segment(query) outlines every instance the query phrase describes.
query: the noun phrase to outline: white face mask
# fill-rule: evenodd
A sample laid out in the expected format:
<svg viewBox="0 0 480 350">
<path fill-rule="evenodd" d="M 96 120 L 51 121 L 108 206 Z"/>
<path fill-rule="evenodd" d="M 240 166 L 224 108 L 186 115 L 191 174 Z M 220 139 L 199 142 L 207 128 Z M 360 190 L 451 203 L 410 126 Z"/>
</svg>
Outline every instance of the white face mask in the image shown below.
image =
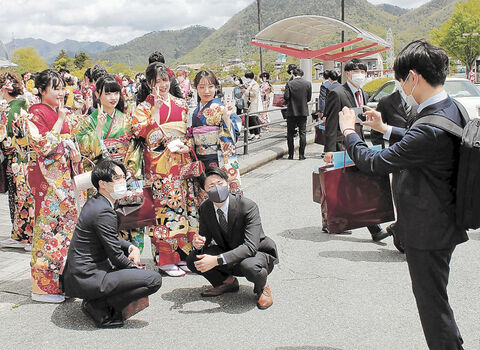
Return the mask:
<svg viewBox="0 0 480 350">
<path fill-rule="evenodd" d="M 353 73 L 351 76 L 351 80 L 353 84 L 359 88 L 361 88 L 365 83 L 366 79 L 366 75 L 362 73 Z"/>
<path fill-rule="evenodd" d="M 127 193 L 127 188 L 126 183 L 119 183 L 113 185 L 113 192 L 110 192 L 110 196 L 115 200 L 117 200 L 124 197 Z"/>
<path fill-rule="evenodd" d="M 235 79 L 234 84 L 238 86 L 240 83 L 237 79 L 236 81 Z"/>
<path fill-rule="evenodd" d="M 401 93 L 405 98 L 405 102 L 410 106 L 413 108 L 419 107 L 418 106 L 419 104 L 418 103 L 413 96 L 413 93 L 416 87 L 418 82 L 416 83 L 415 84 L 411 91 L 410 95 L 406 95 L 406 94 L 403 89 L 403 87 L 408 80 L 410 76 L 410 72 L 409 74 L 405 80 L 403 86 L 401 86 Z"/>
<path fill-rule="evenodd" d="M 247 83 L 248 84 L 253 80 L 249 78 L 245 78 L 245 79 Z"/>
<path fill-rule="evenodd" d="M 123 81 L 122 84 L 125 88 L 128 84 L 128 81 Z"/>
<path fill-rule="evenodd" d="M 180 83 L 184 81 L 184 77 L 182 76 L 178 76 L 180 77 L 177 77 L 178 82 L 180 82 Z"/>
</svg>

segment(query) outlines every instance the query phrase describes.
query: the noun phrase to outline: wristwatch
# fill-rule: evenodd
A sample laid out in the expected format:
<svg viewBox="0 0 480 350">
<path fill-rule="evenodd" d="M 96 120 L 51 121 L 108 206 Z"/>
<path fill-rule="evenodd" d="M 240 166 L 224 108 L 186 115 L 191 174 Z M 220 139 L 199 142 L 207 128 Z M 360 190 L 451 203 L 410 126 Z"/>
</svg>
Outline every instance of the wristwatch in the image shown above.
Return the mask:
<svg viewBox="0 0 480 350">
<path fill-rule="evenodd" d="M 217 261 L 218 265 L 224 265 L 224 260 L 222 256 L 220 255 L 217 256 Z"/>
</svg>

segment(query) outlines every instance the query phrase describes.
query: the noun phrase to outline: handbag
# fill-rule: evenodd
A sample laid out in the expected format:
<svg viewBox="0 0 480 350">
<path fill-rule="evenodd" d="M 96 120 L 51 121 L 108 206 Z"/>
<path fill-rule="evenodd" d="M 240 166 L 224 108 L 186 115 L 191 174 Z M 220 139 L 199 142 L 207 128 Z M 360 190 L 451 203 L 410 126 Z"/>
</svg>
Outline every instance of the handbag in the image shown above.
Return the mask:
<svg viewBox="0 0 480 350">
<path fill-rule="evenodd" d="M 313 200 L 321 205 L 322 214 L 329 233 L 338 233 L 348 230 L 391 221 L 395 219 L 390 183 L 388 175 L 376 176 L 363 173 L 355 166 L 348 166 L 343 168 L 335 169 L 331 165 L 327 165 L 312 174 Z"/>
<path fill-rule="evenodd" d="M 325 145 L 326 140 L 325 133 L 325 121 L 323 120 L 316 125 L 315 126 L 315 136 L 314 141 L 316 144 Z"/>
<path fill-rule="evenodd" d="M 284 95 L 282 94 L 274 94 L 273 96 L 273 100 L 272 105 L 276 107 L 284 107 L 286 104 L 284 99 Z"/>
<path fill-rule="evenodd" d="M 182 165 L 179 170 L 180 174 L 180 177 L 183 179 L 198 177 L 206 170 L 205 166 L 203 162 L 198 160 L 197 156 L 195 152 L 190 153 L 194 155 L 195 161 Z"/>
<path fill-rule="evenodd" d="M 119 230 L 126 230 L 146 227 L 147 226 L 154 226 L 156 223 L 156 215 L 154 205 L 153 196 L 153 192 L 151 187 L 143 187 L 143 199 L 141 204 L 137 205 L 128 205 L 122 206 L 116 209 L 116 212 L 118 216 L 119 224 Z"/>
</svg>

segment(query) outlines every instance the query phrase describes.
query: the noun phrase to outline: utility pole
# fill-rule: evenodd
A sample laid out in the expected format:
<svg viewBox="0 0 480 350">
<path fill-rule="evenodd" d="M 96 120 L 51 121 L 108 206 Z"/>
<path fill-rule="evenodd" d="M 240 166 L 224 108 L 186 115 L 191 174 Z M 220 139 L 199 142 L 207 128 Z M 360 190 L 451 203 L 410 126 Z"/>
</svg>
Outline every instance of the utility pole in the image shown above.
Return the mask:
<svg viewBox="0 0 480 350">
<path fill-rule="evenodd" d="M 344 14 L 345 4 L 344 0 L 341 0 L 341 19 L 343 23 L 344 21 Z M 342 78 L 342 83 L 344 83 L 344 79 L 343 64 L 344 63 L 340 62 L 340 74 Z M 341 35 L 341 42 L 344 43 L 345 39 L 345 35 L 344 30 L 342 30 Z M 344 52 L 344 47 L 342 47 L 341 51 Z"/>
<path fill-rule="evenodd" d="M 261 30 L 261 15 L 260 4 L 260 0 L 257 0 L 257 4 L 258 22 L 258 27 L 259 33 Z M 260 73 L 264 72 L 263 71 L 263 60 L 262 53 L 262 49 L 260 46 L 259 50 L 260 62 Z"/>
</svg>

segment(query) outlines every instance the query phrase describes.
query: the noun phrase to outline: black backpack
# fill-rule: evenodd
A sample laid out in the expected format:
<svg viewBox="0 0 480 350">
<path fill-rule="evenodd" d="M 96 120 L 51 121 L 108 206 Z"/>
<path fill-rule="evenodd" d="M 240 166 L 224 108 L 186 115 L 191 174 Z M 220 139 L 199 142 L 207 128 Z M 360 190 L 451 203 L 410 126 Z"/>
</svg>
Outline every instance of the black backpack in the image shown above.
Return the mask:
<svg viewBox="0 0 480 350">
<path fill-rule="evenodd" d="M 457 224 L 465 229 L 476 229 L 480 227 L 480 118 L 470 119 L 467 112 L 463 106 L 458 101 L 453 100 L 459 110 L 465 125 L 463 128 L 459 126 L 444 116 L 440 115 L 428 115 L 417 120 L 413 125 L 420 124 L 425 124 L 437 127 L 460 138 L 461 144 L 459 154 L 459 160 L 457 172 L 456 191 L 456 220 Z"/>
</svg>

